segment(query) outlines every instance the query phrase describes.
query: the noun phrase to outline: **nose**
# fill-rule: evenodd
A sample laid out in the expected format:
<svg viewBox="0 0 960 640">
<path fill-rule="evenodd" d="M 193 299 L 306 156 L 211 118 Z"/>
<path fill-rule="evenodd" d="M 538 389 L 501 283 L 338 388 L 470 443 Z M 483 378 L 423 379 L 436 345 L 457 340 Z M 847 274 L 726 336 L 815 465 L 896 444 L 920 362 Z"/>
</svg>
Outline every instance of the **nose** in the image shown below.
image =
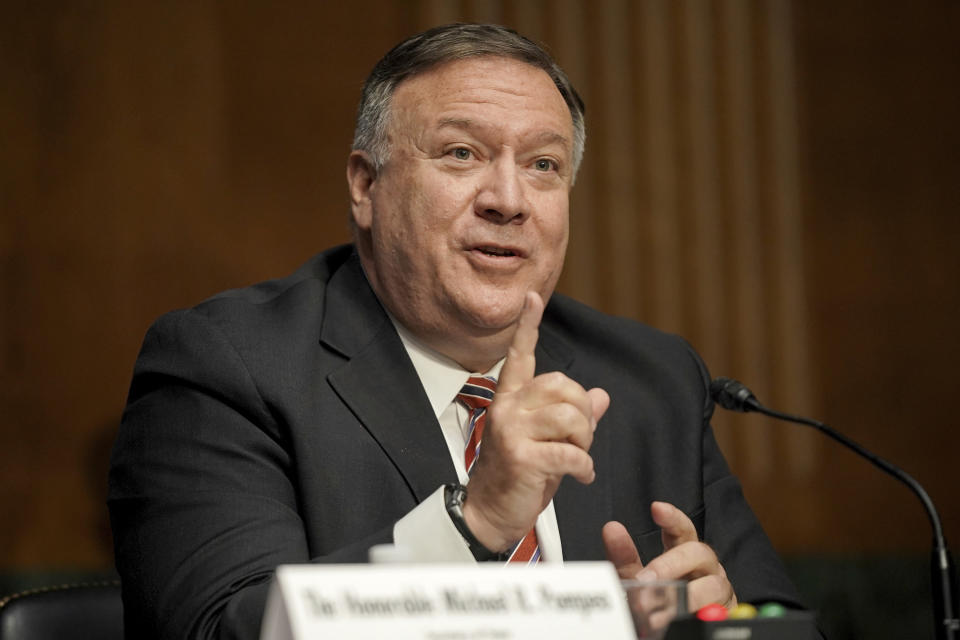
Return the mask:
<svg viewBox="0 0 960 640">
<path fill-rule="evenodd" d="M 475 210 L 477 215 L 496 224 L 522 224 L 529 216 L 529 202 L 527 202 L 520 169 L 511 154 L 506 153 L 489 163 L 482 173 L 475 201 Z"/>
</svg>

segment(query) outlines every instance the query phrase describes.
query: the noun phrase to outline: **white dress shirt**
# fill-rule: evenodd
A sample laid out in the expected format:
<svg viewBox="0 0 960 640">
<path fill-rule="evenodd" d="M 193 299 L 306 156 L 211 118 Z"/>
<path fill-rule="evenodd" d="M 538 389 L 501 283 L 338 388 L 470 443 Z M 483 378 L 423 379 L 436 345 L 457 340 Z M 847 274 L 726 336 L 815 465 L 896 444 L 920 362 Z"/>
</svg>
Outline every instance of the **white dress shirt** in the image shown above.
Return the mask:
<svg viewBox="0 0 960 640">
<path fill-rule="evenodd" d="M 464 457 L 469 419 L 469 410 L 455 398 L 471 374 L 456 363 L 426 346 L 391 317 L 425 390 L 450 453 L 461 484 L 468 485 L 469 479 L 465 467 Z M 475 561 L 465 541 L 456 529 L 446 511 L 443 486 L 436 491 L 394 525 L 394 544 L 406 559 L 419 562 L 463 562 Z M 554 506 L 552 500 L 538 517 L 535 526 L 542 562 L 562 562 L 562 549 Z M 481 375 L 498 377 L 505 360 L 501 360 Z M 434 428 L 434 424 L 424 428 Z"/>
</svg>

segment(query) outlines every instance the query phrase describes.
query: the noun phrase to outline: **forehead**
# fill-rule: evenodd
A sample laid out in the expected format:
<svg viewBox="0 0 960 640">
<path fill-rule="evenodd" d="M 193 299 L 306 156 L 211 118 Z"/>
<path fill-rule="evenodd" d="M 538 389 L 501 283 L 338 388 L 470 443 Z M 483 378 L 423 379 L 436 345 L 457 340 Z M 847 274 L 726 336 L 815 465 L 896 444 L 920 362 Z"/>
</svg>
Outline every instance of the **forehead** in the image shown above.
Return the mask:
<svg viewBox="0 0 960 640">
<path fill-rule="evenodd" d="M 504 129 L 536 129 L 535 133 L 556 133 L 572 141 L 572 117 L 566 104 L 550 76 L 543 70 L 518 60 L 500 57 L 484 56 L 445 63 L 406 79 L 397 86 L 392 99 L 392 107 L 405 124 L 430 128 L 452 120 L 481 120 Z"/>
</svg>

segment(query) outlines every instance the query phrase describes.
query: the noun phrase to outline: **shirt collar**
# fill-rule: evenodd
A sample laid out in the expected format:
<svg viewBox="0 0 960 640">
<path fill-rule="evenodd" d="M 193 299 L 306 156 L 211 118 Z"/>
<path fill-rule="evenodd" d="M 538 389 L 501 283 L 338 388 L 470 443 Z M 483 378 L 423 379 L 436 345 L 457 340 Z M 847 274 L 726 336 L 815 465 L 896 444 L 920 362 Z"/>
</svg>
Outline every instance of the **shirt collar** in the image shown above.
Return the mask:
<svg viewBox="0 0 960 640">
<path fill-rule="evenodd" d="M 455 399 L 457 395 L 472 373 L 467 371 L 454 361 L 427 346 L 388 313 L 415 368 L 437 418 Z M 498 379 L 505 358 L 499 361 L 488 371 L 480 374 Z"/>
</svg>

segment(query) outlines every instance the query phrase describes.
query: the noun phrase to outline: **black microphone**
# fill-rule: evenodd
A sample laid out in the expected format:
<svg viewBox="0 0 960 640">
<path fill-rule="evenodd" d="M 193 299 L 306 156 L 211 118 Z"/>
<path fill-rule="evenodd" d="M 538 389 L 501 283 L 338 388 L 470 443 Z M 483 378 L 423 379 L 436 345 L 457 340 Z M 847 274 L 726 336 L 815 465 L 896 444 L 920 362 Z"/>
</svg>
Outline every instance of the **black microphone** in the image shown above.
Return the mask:
<svg viewBox="0 0 960 640">
<path fill-rule="evenodd" d="M 931 567 L 935 632 L 937 640 L 958 640 L 960 636 L 960 620 L 956 616 L 958 606 L 956 598 L 957 588 L 956 571 L 942 531 L 941 521 L 932 501 L 919 482 L 898 467 L 874 454 L 822 422 L 773 410 L 763 406 L 749 389 L 739 381 L 721 377 L 712 381 L 709 388 L 710 394 L 716 404 L 728 410 L 742 412 L 757 412 L 781 420 L 811 426 L 865 458 L 884 471 L 906 484 L 924 505 L 934 533 Z"/>
<path fill-rule="evenodd" d="M 754 395 L 747 387 L 738 381 L 730 378 L 721 377 L 713 380 L 710 385 L 710 393 L 715 403 L 728 410 L 742 412 L 757 411 L 761 408 Z"/>
</svg>

